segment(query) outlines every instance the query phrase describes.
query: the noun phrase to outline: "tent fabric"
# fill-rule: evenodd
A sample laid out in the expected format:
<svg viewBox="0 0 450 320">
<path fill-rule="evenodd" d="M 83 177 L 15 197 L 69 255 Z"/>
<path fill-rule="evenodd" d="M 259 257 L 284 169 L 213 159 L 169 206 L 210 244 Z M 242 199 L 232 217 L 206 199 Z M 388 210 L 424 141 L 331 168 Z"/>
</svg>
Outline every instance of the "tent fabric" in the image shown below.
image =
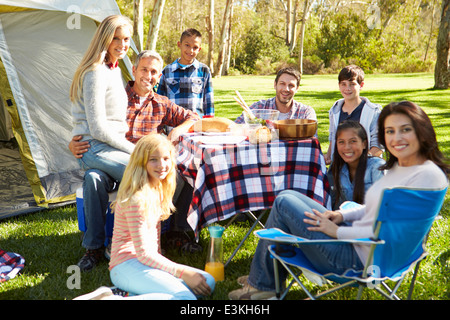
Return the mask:
<svg viewBox="0 0 450 320">
<path fill-rule="evenodd" d="M 21 159 L 37 205 L 47 207 L 52 204 L 75 200 L 75 192 L 81 185 L 84 173 L 80 168 L 77 161 L 67 148 L 72 136 L 72 127 L 71 104 L 69 97 L 69 89 L 76 69 L 90 42 L 99 22 L 107 16 L 121 13 L 115 1 L 57 1 L 26 0 L 18 1 L 0 0 L 0 97 L 2 101 L 0 111 L 0 125 L 12 124 L 14 136 L 19 146 Z M 130 79 L 131 65 L 127 57 L 121 67 L 124 72 L 124 81 Z M 10 118 L 1 116 L 6 107 Z"/>
</svg>

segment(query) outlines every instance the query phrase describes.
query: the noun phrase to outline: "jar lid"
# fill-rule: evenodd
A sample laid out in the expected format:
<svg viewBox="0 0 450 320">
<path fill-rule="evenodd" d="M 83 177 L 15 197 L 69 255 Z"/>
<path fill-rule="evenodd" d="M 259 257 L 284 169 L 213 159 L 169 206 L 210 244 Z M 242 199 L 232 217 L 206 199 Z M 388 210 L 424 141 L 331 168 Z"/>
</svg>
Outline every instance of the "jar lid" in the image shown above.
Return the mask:
<svg viewBox="0 0 450 320">
<path fill-rule="evenodd" d="M 210 236 L 214 238 L 218 238 L 222 237 L 223 231 L 224 233 L 225 228 L 221 226 L 217 226 L 217 225 L 215 226 L 209 226 L 208 229 L 210 233 Z"/>
</svg>

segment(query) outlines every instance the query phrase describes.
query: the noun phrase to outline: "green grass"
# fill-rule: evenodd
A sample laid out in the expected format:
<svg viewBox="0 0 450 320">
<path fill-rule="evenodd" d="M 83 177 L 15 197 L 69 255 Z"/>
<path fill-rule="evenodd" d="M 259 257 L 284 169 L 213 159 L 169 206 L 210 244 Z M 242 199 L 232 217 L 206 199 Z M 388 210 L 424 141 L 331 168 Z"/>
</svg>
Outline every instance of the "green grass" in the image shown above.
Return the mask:
<svg viewBox="0 0 450 320">
<path fill-rule="evenodd" d="M 81 234 L 77 228 L 76 207 L 70 206 L 63 208 L 45 211 L 0 221 L 0 248 L 7 251 L 17 252 L 26 259 L 26 267 L 21 275 L 0 285 L 0 300 L 52 300 L 71 299 L 77 296 L 94 290 L 102 285 L 111 286 L 106 261 L 91 272 L 81 274 L 80 289 L 70 289 L 72 272 L 68 273 L 68 267 L 75 264 L 85 251 L 81 246 Z M 410 100 L 419 104 L 429 115 L 435 127 L 442 151 L 448 156 L 450 155 L 450 91 L 432 90 L 433 82 L 433 74 L 392 74 L 388 75 L 366 75 L 366 83 L 361 94 L 384 106 L 391 101 Z M 450 204 L 448 194 L 441 214 L 443 218 L 434 225 L 428 244 L 429 255 L 421 266 L 413 297 L 419 300 L 450 300 L 450 245 L 449 220 Z M 274 77 L 240 76 L 242 77 L 224 77 L 214 80 L 216 115 L 234 119 L 241 113 L 241 109 L 234 100 L 234 90 L 238 90 L 249 105 L 257 100 L 273 97 L 274 93 L 273 84 Z M 319 137 L 323 151 L 327 150 L 328 111 L 334 101 L 340 98 L 336 75 L 323 75 L 319 76 L 304 76 L 295 99 L 315 108 L 319 122 Z M 253 254 L 258 240 L 252 235 L 226 269 L 226 280 L 217 284 L 212 300 L 226 300 L 228 292 L 239 287 L 235 278 L 248 273 Z M 224 233 L 225 258 L 229 257 L 241 238 L 245 235 L 249 226 L 248 222 L 232 224 Z M 168 257 L 178 262 L 203 268 L 206 252 L 181 256 L 175 249 L 167 253 Z M 350 299 L 356 296 L 356 289 L 347 289 L 333 294 L 327 299 Z M 295 299 L 306 297 L 296 285 L 286 299 Z M 200 242 L 205 249 L 208 242 L 207 230 L 203 230 L 200 235 Z M 378 295 L 366 290 L 363 299 L 379 299 Z M 402 285 L 399 291 L 400 297 L 406 297 L 408 286 Z"/>
</svg>

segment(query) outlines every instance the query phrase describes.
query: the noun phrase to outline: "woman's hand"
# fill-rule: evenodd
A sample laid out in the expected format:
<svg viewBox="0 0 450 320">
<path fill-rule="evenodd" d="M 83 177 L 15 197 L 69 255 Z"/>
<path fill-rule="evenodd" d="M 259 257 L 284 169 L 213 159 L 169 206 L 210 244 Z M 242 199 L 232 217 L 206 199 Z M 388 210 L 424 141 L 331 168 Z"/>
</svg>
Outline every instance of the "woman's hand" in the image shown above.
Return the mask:
<svg viewBox="0 0 450 320">
<path fill-rule="evenodd" d="M 211 295 L 211 289 L 207 283 L 205 277 L 201 274 L 192 269 L 186 268 L 182 273 L 181 279 L 183 280 L 196 295 L 207 296 Z"/>
<path fill-rule="evenodd" d="M 305 212 L 305 215 L 310 219 L 304 219 L 305 223 L 312 225 L 311 227 L 308 227 L 308 230 L 313 231 L 318 231 L 328 235 L 333 238 L 337 238 L 337 234 L 338 224 L 343 223 L 343 218 L 341 213 L 337 211 L 326 211 L 322 213 L 315 209 L 312 209 L 313 213 Z"/>
</svg>

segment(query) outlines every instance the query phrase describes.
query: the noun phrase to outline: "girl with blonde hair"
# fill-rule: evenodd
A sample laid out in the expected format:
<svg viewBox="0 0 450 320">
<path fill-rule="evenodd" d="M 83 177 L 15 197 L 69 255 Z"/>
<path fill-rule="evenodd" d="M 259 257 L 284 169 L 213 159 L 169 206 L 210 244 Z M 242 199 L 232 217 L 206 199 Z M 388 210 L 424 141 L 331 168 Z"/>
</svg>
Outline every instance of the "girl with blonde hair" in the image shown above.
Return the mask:
<svg viewBox="0 0 450 320">
<path fill-rule="evenodd" d="M 160 244 L 161 221 L 166 220 L 174 210 L 172 200 L 176 184 L 176 171 L 175 148 L 167 138 L 158 134 L 150 134 L 140 139 L 131 155 L 129 163 L 126 167 L 114 206 L 115 222 L 111 253 L 110 270 L 111 280 L 115 286 L 133 295 L 154 294 L 153 299 L 196 299 L 196 296 L 210 295 L 215 285 L 214 278 L 204 271 L 176 263 L 161 255 Z"/>
<path fill-rule="evenodd" d="M 113 15 L 104 19 L 98 28 L 74 76 L 70 91 L 70 98 L 72 102 L 73 130 L 72 132 L 74 136 L 82 135 L 81 141 L 89 141 L 90 149 L 78 160 L 83 169 L 100 169 L 119 181 L 121 180 L 125 167 L 134 148 L 134 144 L 126 139 L 125 135 L 128 130 L 128 126 L 126 122 L 126 114 L 128 99 L 124 86 L 120 69 L 118 65 L 119 60 L 125 57 L 129 48 L 132 34 L 132 24 L 128 18 L 118 15 Z"/>
</svg>

